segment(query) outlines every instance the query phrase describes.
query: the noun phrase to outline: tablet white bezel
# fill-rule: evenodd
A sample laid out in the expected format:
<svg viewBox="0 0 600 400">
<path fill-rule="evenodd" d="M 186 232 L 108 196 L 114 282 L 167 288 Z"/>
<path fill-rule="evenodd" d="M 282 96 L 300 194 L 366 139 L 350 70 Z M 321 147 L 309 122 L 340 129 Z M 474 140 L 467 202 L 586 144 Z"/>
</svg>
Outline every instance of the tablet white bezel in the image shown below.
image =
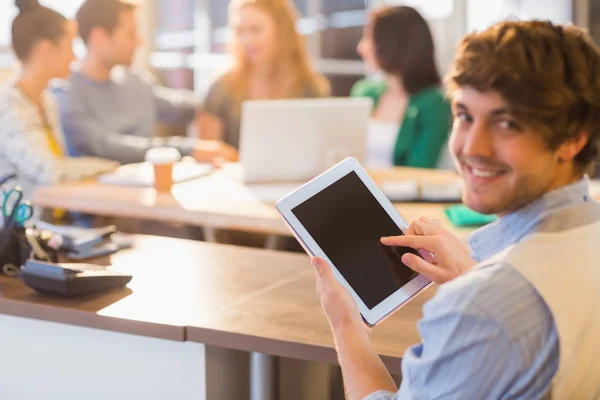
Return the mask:
<svg viewBox="0 0 600 400">
<path fill-rule="evenodd" d="M 396 224 L 403 232 L 408 228 L 408 224 L 355 158 L 348 158 L 291 193 L 277 202 L 277 209 L 282 215 L 294 234 L 309 254 L 326 260 L 331 266 L 336 279 L 349 291 L 356 301 L 361 314 L 369 326 L 376 325 L 419 293 L 431 285 L 431 281 L 422 275 L 417 276 L 377 305 L 373 309 L 369 309 L 363 301 L 348 283 L 318 244 L 312 237 L 292 212 L 295 207 L 301 204 L 350 173 L 355 172 L 361 180 Z"/>
</svg>

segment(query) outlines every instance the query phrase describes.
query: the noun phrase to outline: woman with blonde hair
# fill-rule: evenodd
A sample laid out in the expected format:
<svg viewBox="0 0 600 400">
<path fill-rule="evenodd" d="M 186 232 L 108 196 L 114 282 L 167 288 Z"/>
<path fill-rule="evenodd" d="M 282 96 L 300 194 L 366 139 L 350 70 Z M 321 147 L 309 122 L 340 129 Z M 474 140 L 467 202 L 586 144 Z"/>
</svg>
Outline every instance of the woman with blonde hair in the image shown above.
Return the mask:
<svg viewBox="0 0 600 400">
<path fill-rule="evenodd" d="M 206 139 L 222 140 L 235 147 L 239 147 L 241 105 L 244 100 L 256 100 L 322 97 L 329 95 L 329 85 L 326 79 L 315 71 L 311 65 L 305 46 L 304 40 L 296 30 L 298 12 L 290 0 L 232 0 L 229 7 L 229 24 L 234 34 L 230 49 L 233 59 L 233 66 L 214 82 L 209 89 L 200 118 L 201 136 Z"/>
</svg>

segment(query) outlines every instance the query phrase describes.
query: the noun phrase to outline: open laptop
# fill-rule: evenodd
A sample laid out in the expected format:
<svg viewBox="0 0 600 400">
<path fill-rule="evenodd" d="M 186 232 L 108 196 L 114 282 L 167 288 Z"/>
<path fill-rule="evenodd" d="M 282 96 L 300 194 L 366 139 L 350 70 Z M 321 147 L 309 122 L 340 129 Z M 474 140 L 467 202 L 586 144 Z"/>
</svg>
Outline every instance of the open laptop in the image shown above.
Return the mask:
<svg viewBox="0 0 600 400">
<path fill-rule="evenodd" d="M 366 138 L 368 122 L 371 116 L 373 104 L 370 98 L 325 98 L 321 99 L 254 101 L 244 102 L 242 109 L 240 151 L 241 176 L 244 182 L 303 182 L 313 178 L 319 174 L 347 157 L 353 157 L 360 161 L 364 160 L 366 153 Z"/>
</svg>

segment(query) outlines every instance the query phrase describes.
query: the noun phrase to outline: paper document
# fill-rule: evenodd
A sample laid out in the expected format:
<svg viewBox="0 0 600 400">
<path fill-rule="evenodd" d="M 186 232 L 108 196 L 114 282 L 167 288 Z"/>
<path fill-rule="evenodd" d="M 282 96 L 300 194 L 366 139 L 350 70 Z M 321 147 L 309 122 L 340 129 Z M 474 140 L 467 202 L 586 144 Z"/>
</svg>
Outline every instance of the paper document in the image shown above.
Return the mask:
<svg viewBox="0 0 600 400">
<path fill-rule="evenodd" d="M 110 185 L 149 187 L 154 186 L 154 173 L 153 166 L 148 163 L 140 163 L 136 164 L 130 164 L 121 166 L 115 171 L 111 173 L 101 175 L 96 179 L 100 183 Z M 173 181 L 175 184 L 187 181 L 207 175 L 213 170 L 213 166 L 209 164 L 205 164 L 190 162 L 180 162 L 175 164 L 173 171 Z"/>
</svg>

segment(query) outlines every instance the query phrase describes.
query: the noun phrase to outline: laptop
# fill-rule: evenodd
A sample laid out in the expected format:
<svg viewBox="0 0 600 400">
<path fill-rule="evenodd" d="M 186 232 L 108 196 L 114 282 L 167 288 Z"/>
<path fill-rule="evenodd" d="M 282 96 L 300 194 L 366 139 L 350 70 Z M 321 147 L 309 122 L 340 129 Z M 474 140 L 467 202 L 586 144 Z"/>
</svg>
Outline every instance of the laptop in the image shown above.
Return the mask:
<svg viewBox="0 0 600 400">
<path fill-rule="evenodd" d="M 240 148 L 241 179 L 247 183 L 293 182 L 304 182 L 310 180 L 347 157 L 353 157 L 360 161 L 364 161 L 366 154 L 366 138 L 368 122 L 371 116 L 373 105 L 372 100 L 367 98 L 323 98 L 313 99 L 255 101 L 244 102 L 242 108 Z"/>
</svg>

